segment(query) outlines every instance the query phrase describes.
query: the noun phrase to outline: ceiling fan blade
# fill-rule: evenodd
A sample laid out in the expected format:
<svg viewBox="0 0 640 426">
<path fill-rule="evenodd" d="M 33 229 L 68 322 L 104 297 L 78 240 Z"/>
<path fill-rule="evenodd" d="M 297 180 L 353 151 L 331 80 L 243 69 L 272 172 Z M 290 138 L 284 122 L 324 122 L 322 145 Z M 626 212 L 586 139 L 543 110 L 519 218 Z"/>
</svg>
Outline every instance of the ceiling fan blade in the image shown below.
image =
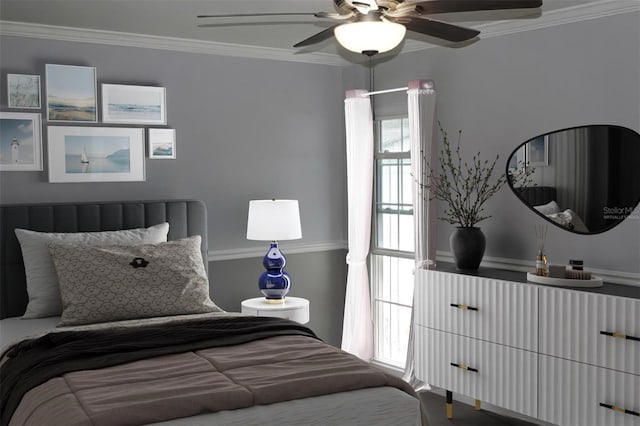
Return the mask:
<svg viewBox="0 0 640 426">
<path fill-rule="evenodd" d="M 346 20 L 351 18 L 356 14 L 353 12 L 342 14 L 334 12 L 318 12 L 313 15 L 318 18 L 327 18 L 337 20 Z"/>
<path fill-rule="evenodd" d="M 363 8 L 363 10 L 369 11 L 373 11 L 378 10 L 378 5 L 376 1 L 374 0 L 352 0 L 351 2 L 354 7 L 359 8 Z"/>
<path fill-rule="evenodd" d="M 355 10 L 355 6 L 354 8 L 350 3 L 345 0 L 334 0 L 334 4 L 337 9 L 343 10 L 349 12 L 351 12 Z"/>
<path fill-rule="evenodd" d="M 284 12 L 282 13 L 257 13 L 235 14 L 201 14 L 197 15 L 197 18 L 222 18 L 245 17 L 255 17 L 278 16 L 316 16 L 322 13 L 304 12 Z"/>
<path fill-rule="evenodd" d="M 539 8 L 542 4 L 542 0 L 433 0 L 411 3 L 404 3 L 396 9 L 394 16 L 406 16 L 407 13 L 414 13 L 428 15 L 433 14 L 463 12 L 476 11 L 533 8 Z"/>
<path fill-rule="evenodd" d="M 330 38 L 334 35 L 333 31 L 335 27 L 341 24 L 336 24 L 300 42 L 294 45 L 295 48 L 300 47 L 306 46 L 320 42 Z"/>
<path fill-rule="evenodd" d="M 420 17 L 416 17 L 405 22 L 406 18 L 402 19 L 399 23 L 403 23 L 408 30 L 445 40 L 455 42 L 460 42 L 472 39 L 478 35 L 480 31 L 442 22 Z"/>
</svg>

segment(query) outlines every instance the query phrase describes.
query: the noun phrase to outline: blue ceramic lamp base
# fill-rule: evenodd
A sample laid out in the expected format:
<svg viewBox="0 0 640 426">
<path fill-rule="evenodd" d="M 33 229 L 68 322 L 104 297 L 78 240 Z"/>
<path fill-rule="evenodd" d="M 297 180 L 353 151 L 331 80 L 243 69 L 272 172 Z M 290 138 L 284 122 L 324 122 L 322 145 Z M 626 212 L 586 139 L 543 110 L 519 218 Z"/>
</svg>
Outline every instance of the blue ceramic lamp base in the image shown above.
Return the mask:
<svg viewBox="0 0 640 426">
<path fill-rule="evenodd" d="M 267 303 L 284 303 L 285 297 L 291 288 L 292 282 L 291 278 L 288 273 L 283 270 L 286 264 L 286 259 L 280 250 L 277 241 L 272 241 L 269 249 L 263 259 L 263 265 L 266 271 L 261 274 L 258 282 L 259 288 L 264 295 Z"/>
</svg>

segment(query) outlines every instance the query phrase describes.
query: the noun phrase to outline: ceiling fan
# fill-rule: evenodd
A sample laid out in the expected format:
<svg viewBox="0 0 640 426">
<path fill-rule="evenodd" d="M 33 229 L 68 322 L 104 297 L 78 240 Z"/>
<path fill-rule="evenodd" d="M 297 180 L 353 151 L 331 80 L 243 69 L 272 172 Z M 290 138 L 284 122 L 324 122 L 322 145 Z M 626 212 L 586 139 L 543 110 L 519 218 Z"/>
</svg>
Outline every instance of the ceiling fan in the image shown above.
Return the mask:
<svg viewBox="0 0 640 426">
<path fill-rule="evenodd" d="M 388 51 L 396 47 L 403 39 L 407 30 L 423 34 L 451 42 L 462 42 L 475 38 L 481 31 L 431 19 L 431 15 L 460 12 L 539 8 L 542 4 L 542 0 L 433 0 L 416 2 L 400 0 L 333 0 L 334 6 L 337 12 L 324 12 L 308 13 L 300 12 L 224 14 L 199 14 L 198 18 L 272 17 L 279 16 L 313 16 L 317 18 L 334 20 L 339 22 L 310 37 L 292 46 L 297 48 L 314 44 L 335 36 L 340 44 L 349 50 L 370 56 Z"/>
</svg>

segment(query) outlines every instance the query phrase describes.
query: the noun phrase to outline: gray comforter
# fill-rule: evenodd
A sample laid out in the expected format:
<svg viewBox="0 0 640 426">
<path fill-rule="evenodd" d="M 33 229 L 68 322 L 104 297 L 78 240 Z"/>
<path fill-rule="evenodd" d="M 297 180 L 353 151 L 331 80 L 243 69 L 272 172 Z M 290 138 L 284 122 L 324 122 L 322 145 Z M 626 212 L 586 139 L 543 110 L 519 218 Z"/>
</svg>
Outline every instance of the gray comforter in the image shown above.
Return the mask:
<svg viewBox="0 0 640 426">
<path fill-rule="evenodd" d="M 281 322 L 268 319 L 271 324 L 280 324 L 276 333 L 266 333 L 260 328 L 259 336 L 241 340 L 247 341 L 217 344 L 208 338 L 197 340 L 184 336 L 190 342 L 208 341 L 184 351 L 185 342 L 175 342 L 176 350 L 150 357 L 134 356 L 131 361 L 113 360 L 121 357 L 123 352 L 147 351 L 150 347 L 143 336 L 139 342 L 106 345 L 118 350 L 95 350 L 95 346 L 81 341 L 92 357 L 97 353 L 107 364 L 94 369 L 86 369 L 87 362 L 78 362 L 85 367 L 78 371 L 68 371 L 46 380 L 25 392 L 10 421 L 9 425 L 137 425 L 224 410 L 229 410 L 370 387 L 393 386 L 412 394 L 412 389 L 404 381 L 385 374 L 358 359 L 322 342 L 305 332 L 282 332 Z M 173 346 L 167 342 L 180 337 L 163 335 L 161 347 Z M 57 344 L 53 344 L 56 357 L 63 358 Z M 56 341 L 70 342 L 58 334 Z M 42 356 L 45 364 L 50 364 L 48 356 Z M 231 327 L 234 341 L 238 332 Z M 203 329 L 198 325 L 198 334 L 203 334 Z M 301 326 L 291 324 L 296 330 Z"/>
</svg>

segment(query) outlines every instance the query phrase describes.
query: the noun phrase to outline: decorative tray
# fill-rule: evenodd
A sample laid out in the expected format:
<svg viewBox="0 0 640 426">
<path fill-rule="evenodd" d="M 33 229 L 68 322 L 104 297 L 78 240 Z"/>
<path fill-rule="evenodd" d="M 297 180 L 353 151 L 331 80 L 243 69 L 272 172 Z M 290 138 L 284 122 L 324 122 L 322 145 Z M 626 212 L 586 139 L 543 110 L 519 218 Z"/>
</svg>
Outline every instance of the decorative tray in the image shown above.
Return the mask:
<svg viewBox="0 0 640 426">
<path fill-rule="evenodd" d="M 575 279 L 559 278 L 543 276 L 539 276 L 534 273 L 528 272 L 527 275 L 527 280 L 535 283 L 547 285 L 567 287 L 600 287 L 604 284 L 602 278 L 592 275 L 591 279 L 587 280 L 583 279 Z"/>
</svg>

